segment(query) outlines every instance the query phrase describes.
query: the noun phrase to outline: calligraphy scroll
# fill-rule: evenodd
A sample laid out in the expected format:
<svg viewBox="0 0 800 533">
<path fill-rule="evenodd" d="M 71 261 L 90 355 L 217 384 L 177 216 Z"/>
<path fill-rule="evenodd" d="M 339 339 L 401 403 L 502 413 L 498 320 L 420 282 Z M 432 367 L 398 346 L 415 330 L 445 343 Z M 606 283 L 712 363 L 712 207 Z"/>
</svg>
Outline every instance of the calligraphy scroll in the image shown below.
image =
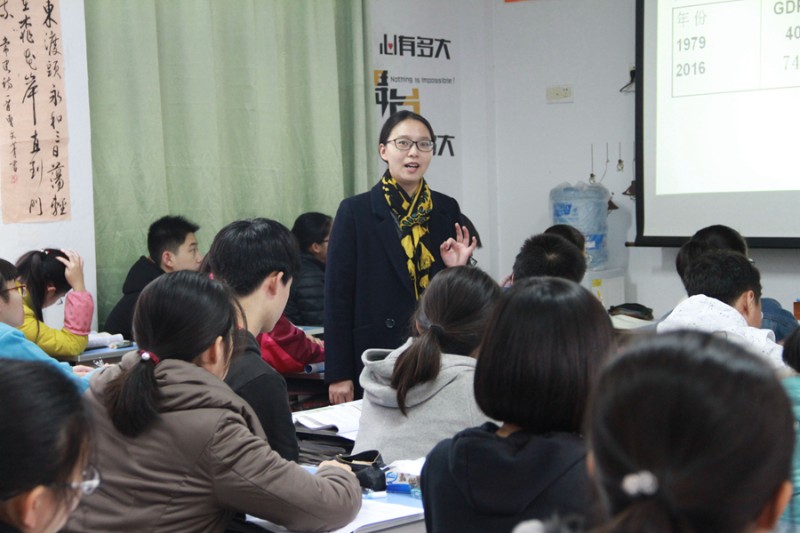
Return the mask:
<svg viewBox="0 0 800 533">
<path fill-rule="evenodd" d="M 58 0 L 0 0 L 0 118 L 0 188 L 3 223 L 65 221 L 71 218 L 68 171 L 66 103 L 64 97 L 64 69 Z"/>
</svg>

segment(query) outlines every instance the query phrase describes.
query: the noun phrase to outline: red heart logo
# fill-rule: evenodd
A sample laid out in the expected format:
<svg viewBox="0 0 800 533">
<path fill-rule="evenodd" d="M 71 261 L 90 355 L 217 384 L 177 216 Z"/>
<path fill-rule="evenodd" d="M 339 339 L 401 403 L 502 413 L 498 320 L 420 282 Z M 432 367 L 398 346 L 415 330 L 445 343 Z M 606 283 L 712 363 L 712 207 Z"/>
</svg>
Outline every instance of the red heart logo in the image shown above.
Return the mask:
<svg viewBox="0 0 800 533">
<path fill-rule="evenodd" d="M 391 50 L 393 48 L 393 44 L 391 43 L 386 43 L 388 44 L 388 48 Z"/>
</svg>

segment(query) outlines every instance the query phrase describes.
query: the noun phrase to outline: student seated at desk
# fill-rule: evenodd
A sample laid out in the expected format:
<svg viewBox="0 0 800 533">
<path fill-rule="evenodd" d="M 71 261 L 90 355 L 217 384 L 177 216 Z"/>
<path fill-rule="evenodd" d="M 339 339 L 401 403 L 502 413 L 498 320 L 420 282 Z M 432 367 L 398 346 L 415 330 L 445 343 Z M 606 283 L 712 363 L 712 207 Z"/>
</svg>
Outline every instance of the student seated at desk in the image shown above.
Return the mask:
<svg viewBox="0 0 800 533">
<path fill-rule="evenodd" d="M 399 459 L 415 459 L 427 455 L 436 443 L 462 430 L 490 420 L 476 405 L 473 389 L 473 378 L 476 364 L 475 351 L 494 307 L 501 294 L 500 288 L 490 276 L 477 268 L 462 266 L 445 269 L 433 279 L 420 300 L 414 319 L 419 336 L 412 338 L 395 350 L 374 349 L 366 351 L 362 357 L 364 365 L 360 380 L 364 393 L 359 430 L 353 453 L 371 449 L 379 450 L 387 464 Z"/>
<path fill-rule="evenodd" d="M 286 315 L 282 315 L 271 331 L 259 333 L 256 338 L 260 346 L 262 359 L 281 374 L 291 374 L 304 372 L 305 365 L 323 362 L 325 357 L 324 345 L 323 341 L 305 333 L 302 329 L 298 328 L 288 319 Z"/>
<path fill-rule="evenodd" d="M 100 481 L 97 472 L 89 463 L 89 421 L 78 392 L 70 381 L 54 367 L 40 362 L 18 361 L 4 361 L 0 378 L 0 487 L 0 531 L 7 533 L 52 533 L 59 531 L 83 495 L 91 493 Z"/>
<path fill-rule="evenodd" d="M 26 287 L 27 293 L 24 299 L 24 322 L 20 328 L 28 340 L 35 343 L 49 355 L 78 355 L 86 349 L 94 310 L 94 302 L 91 294 L 86 291 L 83 271 L 84 261 L 77 252 L 70 250 L 48 249 L 30 251 L 19 258 L 16 265 L 20 280 Z M 43 320 L 42 310 L 60 301 L 66 294 L 66 301 L 64 308 L 64 327 L 60 330 L 48 327 Z"/>
<path fill-rule="evenodd" d="M 88 386 L 88 382 L 85 378 L 93 369 L 89 367 L 80 365 L 72 366 L 64 362 L 59 362 L 46 354 L 35 344 L 27 340 L 22 332 L 18 329 L 23 323 L 24 318 L 23 295 L 26 287 L 16 281 L 18 275 L 16 267 L 4 259 L 0 259 L 0 315 L 0 358 L 43 362 L 57 368 L 71 379 L 82 393 Z"/>
<path fill-rule="evenodd" d="M 299 455 L 299 446 L 292 418 L 286 381 L 280 374 L 262 359 L 262 352 L 256 337 L 259 333 L 271 331 L 283 313 L 294 275 L 299 265 L 299 250 L 295 240 L 287 228 L 274 220 L 255 218 L 234 221 L 220 230 L 214 238 L 202 268 L 231 289 L 241 307 L 246 325 L 244 349 L 240 356 L 233 358 L 225 382 L 252 407 L 259 419 L 271 447 L 285 459 L 297 461 Z"/>
<path fill-rule="evenodd" d="M 122 288 L 123 295 L 106 318 L 105 330 L 113 334 L 122 334 L 125 339 L 133 339 L 132 323 L 135 305 L 142 290 L 152 281 L 164 273 L 182 270 L 198 270 L 202 260 L 202 255 L 199 250 L 196 236 L 199 226 L 181 216 L 166 215 L 151 224 L 148 230 L 147 241 L 148 257 L 142 256 L 130 267 Z"/>
<path fill-rule="evenodd" d="M 285 313 L 292 323 L 304 326 L 322 326 L 324 318 L 325 267 L 327 256 L 329 237 L 332 224 L 332 217 L 315 211 L 302 214 L 296 219 L 291 231 L 297 240 L 301 251 L 301 267 L 294 279 Z"/>
<path fill-rule="evenodd" d="M 543 277 L 519 280 L 501 297 L 481 342 L 475 373 L 475 394 L 478 405 L 490 418 L 503 421 L 500 427 L 492 423 L 465 430 L 438 444 L 428 456 L 420 478 L 428 532 L 455 531 L 463 532 L 509 531 L 523 519 L 589 514 L 591 490 L 586 468 L 586 446 L 580 430 L 590 391 L 601 364 L 613 350 L 613 331 L 610 320 L 601 303 L 587 290 L 574 282 L 558 278 Z"/>
<path fill-rule="evenodd" d="M 683 281 L 685 271 L 691 262 L 702 254 L 712 250 L 728 250 L 737 252 L 749 258 L 749 251 L 747 243 L 743 236 L 735 229 L 722 225 L 712 225 L 697 231 L 681 248 L 676 258 L 676 270 Z M 790 312 L 782 308 L 779 302 L 774 299 L 761 297 L 762 317 L 760 328 L 773 331 L 776 342 L 781 342 L 793 331 L 798 328 L 798 322 Z"/>
<path fill-rule="evenodd" d="M 652 337 L 611 361 L 602 372 L 587 419 L 588 438 L 593 456 L 592 474 L 608 521 L 598 529 L 605 532 L 726 532 L 735 533 L 772 531 L 793 490 L 789 480 L 794 441 L 791 405 L 773 371 L 764 362 L 743 348 L 711 334 L 686 331 Z"/>
<path fill-rule="evenodd" d="M 282 458 L 267 443 L 261 424 L 250 406 L 223 382 L 231 362 L 241 348 L 241 307 L 225 285 L 197 272 L 182 271 L 161 276 L 145 288 L 138 301 L 133 321 L 140 350 L 126 354 L 119 365 L 107 366 L 94 374 L 85 398 L 92 411 L 98 464 L 104 482 L 95 494 L 85 498 L 68 523 L 68 531 L 167 531 L 222 532 L 235 513 L 246 513 L 300 531 L 330 530 L 345 525 L 358 513 L 361 501 L 360 485 L 348 468 L 324 461 L 314 476 L 295 463 Z"/>
</svg>

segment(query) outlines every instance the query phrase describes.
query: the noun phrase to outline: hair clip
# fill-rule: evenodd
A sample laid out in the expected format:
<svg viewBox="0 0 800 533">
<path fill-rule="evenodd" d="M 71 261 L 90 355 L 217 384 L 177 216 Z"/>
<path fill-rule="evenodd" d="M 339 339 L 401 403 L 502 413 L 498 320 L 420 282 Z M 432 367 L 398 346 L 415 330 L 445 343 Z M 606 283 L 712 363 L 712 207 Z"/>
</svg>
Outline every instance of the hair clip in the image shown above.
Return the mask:
<svg viewBox="0 0 800 533">
<path fill-rule="evenodd" d="M 214 280 L 215 279 L 214 276 L 213 272 L 209 272 L 208 276 L 210 280 Z"/>
<path fill-rule="evenodd" d="M 138 352 L 140 356 L 142 361 L 147 361 L 152 360 L 154 364 L 155 365 L 159 364 L 160 360 L 156 355 L 151 352 L 150 352 L 143 350 L 139 350 Z"/>
<path fill-rule="evenodd" d="M 626 475 L 623 479 L 621 485 L 624 492 L 630 496 L 634 497 L 641 496 L 650 496 L 656 493 L 658 489 L 658 480 L 650 471 L 643 470 L 638 472 Z"/>
</svg>

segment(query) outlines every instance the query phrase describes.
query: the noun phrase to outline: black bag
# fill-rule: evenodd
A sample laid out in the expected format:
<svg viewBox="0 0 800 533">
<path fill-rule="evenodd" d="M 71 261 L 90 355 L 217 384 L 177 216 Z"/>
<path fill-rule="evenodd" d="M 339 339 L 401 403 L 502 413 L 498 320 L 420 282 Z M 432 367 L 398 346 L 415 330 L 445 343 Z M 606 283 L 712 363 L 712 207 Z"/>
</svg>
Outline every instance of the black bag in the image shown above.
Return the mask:
<svg viewBox="0 0 800 533">
<path fill-rule="evenodd" d="M 349 465 L 359 481 L 360 484 L 363 489 L 370 489 L 377 492 L 386 490 L 386 481 L 384 471 L 386 466 L 377 450 L 369 450 L 353 455 L 336 455 L 336 461 Z"/>
</svg>

